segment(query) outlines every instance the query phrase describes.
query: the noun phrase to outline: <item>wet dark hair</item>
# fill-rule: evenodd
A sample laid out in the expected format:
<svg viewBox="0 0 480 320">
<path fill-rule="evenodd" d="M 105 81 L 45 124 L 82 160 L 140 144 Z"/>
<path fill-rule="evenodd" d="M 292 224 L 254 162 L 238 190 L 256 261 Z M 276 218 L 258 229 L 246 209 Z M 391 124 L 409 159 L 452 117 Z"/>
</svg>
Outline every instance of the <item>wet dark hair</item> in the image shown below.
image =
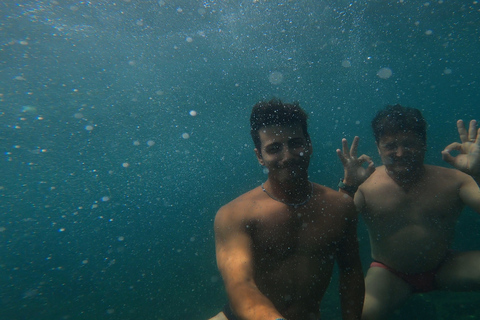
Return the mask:
<svg viewBox="0 0 480 320">
<path fill-rule="evenodd" d="M 399 104 L 394 105 L 389 105 L 382 110 L 378 111 L 371 123 L 376 143 L 378 143 L 381 138 L 386 135 L 392 135 L 403 132 L 412 132 L 422 139 L 425 146 L 426 144 L 426 130 L 427 124 L 419 109 L 414 108 L 404 107 Z"/>
<path fill-rule="evenodd" d="M 272 125 L 283 126 L 295 125 L 297 124 L 301 125 L 304 134 L 308 142 L 310 142 L 310 137 L 307 128 L 307 120 L 308 116 L 298 103 L 287 104 L 278 99 L 273 99 L 269 101 L 263 101 L 256 104 L 253 107 L 250 119 L 250 131 L 255 147 L 260 151 L 261 145 L 259 131 L 261 128 Z"/>
</svg>

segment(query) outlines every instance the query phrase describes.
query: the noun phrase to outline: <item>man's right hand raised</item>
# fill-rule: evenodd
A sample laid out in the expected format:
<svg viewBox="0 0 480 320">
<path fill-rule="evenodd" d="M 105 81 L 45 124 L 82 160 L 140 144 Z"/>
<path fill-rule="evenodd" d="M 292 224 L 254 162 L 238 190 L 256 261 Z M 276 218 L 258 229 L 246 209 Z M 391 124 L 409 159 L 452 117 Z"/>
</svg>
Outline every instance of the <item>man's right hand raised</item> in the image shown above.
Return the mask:
<svg viewBox="0 0 480 320">
<path fill-rule="evenodd" d="M 338 149 L 337 148 L 336 152 L 342 163 L 344 168 L 344 178 L 343 182 L 345 185 L 358 187 L 361 184 L 375 171 L 375 166 L 373 162 L 369 156 L 364 154 L 357 158 L 357 153 L 359 141 L 359 137 L 355 136 L 350 149 L 348 147 L 348 142 L 344 137 L 342 140 L 342 150 Z M 364 163 L 368 163 L 367 167 L 362 166 Z"/>
</svg>

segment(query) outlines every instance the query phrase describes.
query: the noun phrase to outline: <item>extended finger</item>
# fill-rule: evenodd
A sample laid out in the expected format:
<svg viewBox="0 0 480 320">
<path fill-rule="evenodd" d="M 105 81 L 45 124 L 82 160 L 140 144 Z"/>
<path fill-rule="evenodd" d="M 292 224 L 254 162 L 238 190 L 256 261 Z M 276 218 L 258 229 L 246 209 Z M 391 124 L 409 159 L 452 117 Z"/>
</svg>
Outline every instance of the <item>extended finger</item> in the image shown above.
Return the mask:
<svg viewBox="0 0 480 320">
<path fill-rule="evenodd" d="M 348 154 L 348 142 L 346 138 L 343 138 L 342 141 L 342 150 L 344 155 L 347 156 Z"/>
<path fill-rule="evenodd" d="M 340 149 L 337 149 L 336 152 L 340 160 L 345 167 L 346 164 L 346 160 L 344 156 L 344 155 Z"/>
<path fill-rule="evenodd" d="M 463 120 L 458 120 L 457 123 L 457 127 L 460 138 L 460 140 L 463 142 L 461 143 L 469 141 L 468 140 L 468 134 L 464 124 Z"/>
<path fill-rule="evenodd" d="M 359 137 L 357 136 L 355 136 L 352 143 L 350 150 L 350 156 L 356 158 L 357 154 L 358 147 L 359 143 Z"/>
<path fill-rule="evenodd" d="M 470 142 L 475 142 L 477 137 L 477 128 L 476 130 L 477 125 L 477 121 L 475 120 L 471 120 L 469 126 L 469 130 L 468 137 Z"/>
</svg>

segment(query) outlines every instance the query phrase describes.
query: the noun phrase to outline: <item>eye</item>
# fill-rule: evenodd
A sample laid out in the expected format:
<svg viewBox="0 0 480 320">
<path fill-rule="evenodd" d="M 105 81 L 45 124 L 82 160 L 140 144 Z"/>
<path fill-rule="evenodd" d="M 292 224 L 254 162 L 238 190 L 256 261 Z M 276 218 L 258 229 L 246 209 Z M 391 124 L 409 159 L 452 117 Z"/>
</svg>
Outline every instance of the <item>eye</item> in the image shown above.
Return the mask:
<svg viewBox="0 0 480 320">
<path fill-rule="evenodd" d="M 384 148 L 389 151 L 394 150 L 397 148 L 397 145 L 393 143 L 389 143 L 389 144 L 384 145 Z"/>
<path fill-rule="evenodd" d="M 293 148 L 299 148 L 304 146 L 305 145 L 303 140 L 301 139 L 294 139 L 296 140 L 291 140 L 289 143 L 290 147 Z"/>
<path fill-rule="evenodd" d="M 276 153 L 280 151 L 280 145 L 274 144 L 272 145 L 270 145 L 265 148 L 265 150 L 267 153 L 271 153 L 272 154 Z"/>
</svg>

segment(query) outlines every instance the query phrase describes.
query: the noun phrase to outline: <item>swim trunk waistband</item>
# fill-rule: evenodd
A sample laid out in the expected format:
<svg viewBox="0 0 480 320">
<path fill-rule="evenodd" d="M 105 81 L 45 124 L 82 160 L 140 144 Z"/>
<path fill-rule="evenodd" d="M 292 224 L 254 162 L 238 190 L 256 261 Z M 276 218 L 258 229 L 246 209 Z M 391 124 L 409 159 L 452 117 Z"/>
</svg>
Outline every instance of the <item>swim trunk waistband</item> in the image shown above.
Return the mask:
<svg viewBox="0 0 480 320">
<path fill-rule="evenodd" d="M 432 291 L 438 289 L 436 283 L 436 275 L 440 266 L 433 270 L 425 272 L 417 273 L 412 273 L 412 274 L 400 272 L 388 266 L 381 262 L 377 261 L 373 261 L 369 267 L 377 267 L 385 269 L 389 271 L 407 283 L 412 289 L 414 293 L 424 293 Z"/>
</svg>

